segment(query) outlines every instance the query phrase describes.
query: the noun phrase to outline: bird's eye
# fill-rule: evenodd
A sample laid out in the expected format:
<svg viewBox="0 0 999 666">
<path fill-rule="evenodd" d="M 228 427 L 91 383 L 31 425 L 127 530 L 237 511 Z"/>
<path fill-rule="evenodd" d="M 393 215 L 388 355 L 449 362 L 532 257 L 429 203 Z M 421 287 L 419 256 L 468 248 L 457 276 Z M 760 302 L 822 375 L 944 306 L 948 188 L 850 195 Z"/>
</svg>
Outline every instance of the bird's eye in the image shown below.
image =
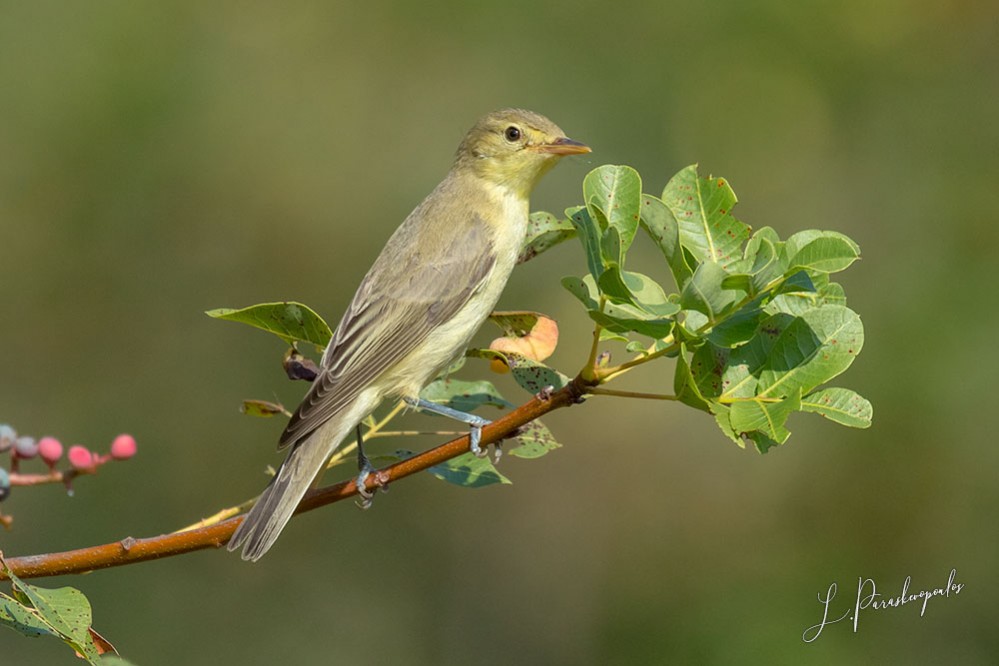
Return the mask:
<svg viewBox="0 0 999 666">
<path fill-rule="evenodd" d="M 522 135 L 521 131 L 518 127 L 514 126 L 510 126 L 506 128 L 504 134 L 505 138 L 510 142 L 516 142 L 520 140 Z"/>
</svg>

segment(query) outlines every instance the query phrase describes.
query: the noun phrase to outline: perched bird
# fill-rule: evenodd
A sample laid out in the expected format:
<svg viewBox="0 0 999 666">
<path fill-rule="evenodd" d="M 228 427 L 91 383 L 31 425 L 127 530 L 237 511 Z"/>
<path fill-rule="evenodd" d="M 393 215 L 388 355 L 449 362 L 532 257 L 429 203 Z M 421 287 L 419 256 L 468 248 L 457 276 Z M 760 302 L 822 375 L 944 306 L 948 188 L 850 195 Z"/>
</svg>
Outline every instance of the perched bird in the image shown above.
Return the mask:
<svg viewBox="0 0 999 666">
<path fill-rule="evenodd" d="M 480 431 L 485 419 L 420 400 L 419 392 L 462 351 L 498 301 L 525 241 L 530 195 L 538 180 L 564 156 L 591 152 L 589 147 L 566 137 L 562 130 L 544 116 L 525 110 L 509 109 L 487 114 L 472 127 L 459 146 L 449 173 L 392 235 L 360 285 L 322 357 L 319 374 L 280 439 L 279 448 L 290 448 L 284 463 L 235 532 L 228 545 L 230 552 L 243 547 L 242 559 L 256 561 L 268 551 L 335 449 L 386 398 L 404 399 L 411 406 L 457 418 L 471 426 L 472 449 L 478 454 Z M 357 486 L 362 489 L 369 468 L 364 466 Z"/>
</svg>

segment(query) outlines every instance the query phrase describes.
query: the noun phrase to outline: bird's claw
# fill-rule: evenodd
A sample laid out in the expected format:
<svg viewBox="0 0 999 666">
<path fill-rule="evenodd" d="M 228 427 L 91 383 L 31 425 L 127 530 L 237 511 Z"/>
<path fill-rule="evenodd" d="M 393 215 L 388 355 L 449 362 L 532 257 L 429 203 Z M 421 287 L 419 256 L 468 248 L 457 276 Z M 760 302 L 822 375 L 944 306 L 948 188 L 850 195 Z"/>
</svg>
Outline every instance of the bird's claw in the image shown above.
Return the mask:
<svg viewBox="0 0 999 666">
<path fill-rule="evenodd" d="M 550 400 L 555 388 L 553 385 L 547 385 L 540 390 L 535 396 L 540 400 L 546 402 Z"/>
<path fill-rule="evenodd" d="M 481 438 L 482 425 L 477 424 L 471 426 L 469 435 L 470 439 L 470 450 L 472 454 L 479 458 L 485 457 L 489 453 L 480 446 Z"/>
<path fill-rule="evenodd" d="M 480 445 L 481 439 L 481 426 L 473 426 L 472 429 L 470 449 L 473 455 L 479 458 L 488 458 L 488 447 L 484 448 Z M 492 463 L 497 465 L 502 455 L 502 442 L 498 441 L 493 444 L 494 457 Z"/>
<path fill-rule="evenodd" d="M 354 502 L 358 507 L 365 510 L 372 506 L 374 493 L 373 491 L 368 491 L 366 487 L 366 482 L 368 478 L 374 470 L 369 463 L 365 460 L 362 468 L 355 481 L 355 485 L 360 499 Z"/>
</svg>

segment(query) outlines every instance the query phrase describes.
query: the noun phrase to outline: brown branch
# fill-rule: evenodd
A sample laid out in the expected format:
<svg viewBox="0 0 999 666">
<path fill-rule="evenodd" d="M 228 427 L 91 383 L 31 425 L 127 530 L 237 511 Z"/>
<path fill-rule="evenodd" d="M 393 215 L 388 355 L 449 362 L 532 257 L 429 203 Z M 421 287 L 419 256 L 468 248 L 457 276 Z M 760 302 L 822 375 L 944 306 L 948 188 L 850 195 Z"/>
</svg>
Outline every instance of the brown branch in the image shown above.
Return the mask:
<svg viewBox="0 0 999 666">
<path fill-rule="evenodd" d="M 207 548 L 219 548 L 227 542 L 244 517 L 237 516 L 222 522 L 198 529 L 139 539 L 128 537 L 116 542 L 64 552 L 6 558 L 8 567 L 20 578 L 33 578 L 57 575 L 74 574 L 177 555 Z M 566 386 L 545 398 L 536 397 L 503 417 L 484 427 L 482 433 L 482 445 L 492 444 L 512 435 L 517 429 L 551 411 L 577 403 L 592 385 L 578 376 Z M 372 489 L 409 476 L 467 452 L 470 444 L 468 435 L 463 435 L 442 445 L 392 465 L 369 477 L 367 486 Z M 348 498 L 358 493 L 353 479 L 310 491 L 299 505 L 295 515 Z"/>
<path fill-rule="evenodd" d="M 60 483 L 69 487 L 73 479 L 77 477 L 96 473 L 98 469 L 96 465 L 93 467 L 82 469 L 71 469 L 63 471 L 52 469 L 48 473 L 40 474 L 10 473 L 10 479 L 11 486 L 31 486 L 56 483 Z"/>
</svg>

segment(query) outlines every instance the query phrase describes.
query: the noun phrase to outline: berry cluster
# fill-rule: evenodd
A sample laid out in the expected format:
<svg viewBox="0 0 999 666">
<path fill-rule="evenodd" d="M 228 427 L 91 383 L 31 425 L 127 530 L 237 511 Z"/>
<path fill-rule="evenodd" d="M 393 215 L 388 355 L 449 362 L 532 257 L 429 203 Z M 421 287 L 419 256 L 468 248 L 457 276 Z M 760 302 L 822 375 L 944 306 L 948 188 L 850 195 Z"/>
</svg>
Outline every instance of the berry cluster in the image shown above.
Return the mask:
<svg viewBox="0 0 999 666">
<path fill-rule="evenodd" d="M 10 425 L 0 424 L 0 455 L 10 452 L 10 468 L 0 467 L 0 501 L 9 496 L 12 485 L 33 485 L 49 482 L 62 482 L 71 491 L 70 481 L 77 475 L 93 473 L 102 465 L 112 460 L 127 460 L 135 455 L 137 448 L 135 438 L 128 434 L 120 434 L 112 442 L 108 454 L 97 453 L 80 444 L 71 445 L 65 452 L 69 467 L 66 471 L 59 472 L 56 467 L 64 455 L 64 445 L 57 439 L 48 435 L 37 440 L 31 436 L 19 435 Z M 44 475 L 19 474 L 21 461 L 39 457 L 49 467 L 49 473 Z"/>
</svg>

